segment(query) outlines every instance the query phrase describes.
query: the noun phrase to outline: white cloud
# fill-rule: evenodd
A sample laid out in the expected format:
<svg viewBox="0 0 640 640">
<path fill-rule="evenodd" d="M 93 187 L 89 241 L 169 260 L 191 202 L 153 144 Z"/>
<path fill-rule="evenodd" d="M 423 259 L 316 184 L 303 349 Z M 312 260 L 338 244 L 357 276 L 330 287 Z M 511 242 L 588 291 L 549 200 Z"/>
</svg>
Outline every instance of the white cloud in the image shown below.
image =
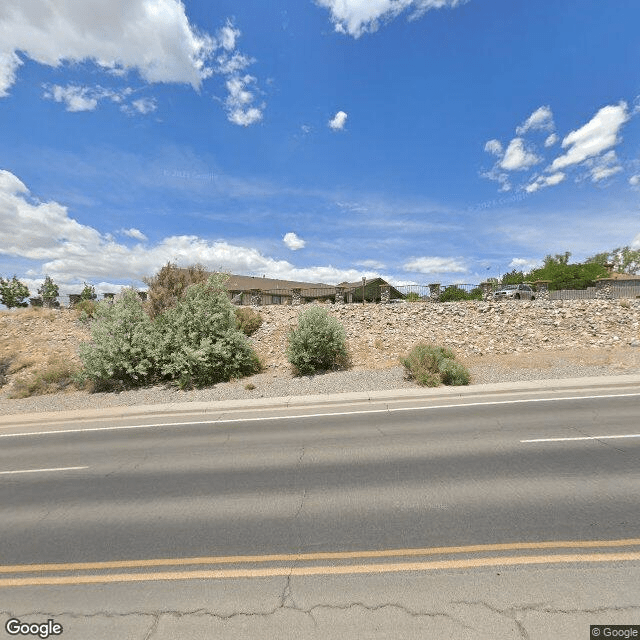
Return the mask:
<svg viewBox="0 0 640 640">
<path fill-rule="evenodd" d="M 152 98 L 140 98 L 132 102 L 132 106 L 139 114 L 146 115 L 153 112 L 157 109 L 157 101 Z"/>
<path fill-rule="evenodd" d="M 348 34 L 356 38 L 360 37 L 363 33 L 376 31 L 381 21 L 389 21 L 405 11 L 410 11 L 410 19 L 418 18 L 430 9 L 459 6 L 468 0 L 315 0 L 319 5 L 328 8 L 331 13 L 331 19 L 337 32 Z"/>
<path fill-rule="evenodd" d="M 500 186 L 499 192 L 507 192 L 511 190 L 512 186 L 509 180 L 508 174 L 499 170 L 499 166 L 495 165 L 491 170 L 479 173 L 481 177 L 498 182 Z"/>
<path fill-rule="evenodd" d="M 550 147 L 554 145 L 558 142 L 559 138 L 559 136 L 555 133 L 551 133 L 545 140 L 544 145 L 546 148 Z"/>
<path fill-rule="evenodd" d="M 216 45 L 214 38 L 198 31 L 189 23 L 183 3 L 178 0 L 112 0 L 107 3 L 101 0 L 3 0 L 3 8 L 0 14 L 0 95 L 6 95 L 14 81 L 18 64 L 15 51 L 41 64 L 56 67 L 65 62 L 91 61 L 101 68 L 118 72 L 136 70 L 148 82 L 166 82 L 189 83 L 196 89 L 212 72 L 209 62 Z"/>
<path fill-rule="evenodd" d="M 636 186 L 640 185 L 640 174 L 635 174 L 629 178 L 629 184 L 632 186 Z"/>
<path fill-rule="evenodd" d="M 629 119 L 628 106 L 624 101 L 616 105 L 611 105 L 601 108 L 592 119 L 578 130 L 573 131 L 566 136 L 562 142 L 562 147 L 568 150 L 565 154 L 555 159 L 549 170 L 554 171 L 581 163 L 620 143 L 618 135 L 621 128 Z"/>
<path fill-rule="evenodd" d="M 503 147 L 500 141 L 496 139 L 492 139 L 487 141 L 484 148 L 485 151 L 497 156 L 502 155 L 503 151 Z"/>
<path fill-rule="evenodd" d="M 212 242 L 192 235 L 170 236 L 151 246 L 135 245 L 131 247 L 116 242 L 111 234 L 100 232 L 69 217 L 66 207 L 56 202 L 42 202 L 32 197 L 27 188 L 14 174 L 0 169 L 0 227 L 4 232 L 0 235 L 0 255 L 41 261 L 40 274 L 49 274 L 60 284 L 103 280 L 105 292 L 113 289 L 118 281 L 127 283 L 155 273 L 169 260 L 185 265 L 199 263 L 212 270 L 221 270 L 242 274 L 267 274 L 272 277 L 284 279 L 335 284 L 344 281 L 357 281 L 363 274 L 356 269 L 341 269 L 330 266 L 296 267 L 287 261 L 273 259 L 252 248 L 235 245 L 222 241 Z M 133 237 L 145 235 L 137 229 L 129 229 L 127 234 Z M 28 274 L 35 276 L 40 275 L 32 269 Z"/>
<path fill-rule="evenodd" d="M 514 138 L 509 144 L 503 158 L 499 163 L 501 168 L 510 171 L 526 169 L 540 162 L 543 159 L 526 148 L 522 138 Z"/>
<path fill-rule="evenodd" d="M 283 241 L 288 248 L 295 251 L 305 247 L 306 243 L 304 240 L 299 237 L 293 232 L 290 232 L 285 234 Z"/>
<path fill-rule="evenodd" d="M 356 263 L 357 265 L 373 269 L 378 269 L 378 270 L 386 268 L 386 265 L 380 261 L 368 259 L 369 260 L 363 260 Z"/>
<path fill-rule="evenodd" d="M 516 128 L 516 135 L 521 136 L 531 130 L 553 131 L 555 127 L 553 119 L 553 114 L 549 106 L 541 106 L 529 116 L 529 118 L 521 125 Z"/>
<path fill-rule="evenodd" d="M 257 80 L 252 76 L 246 75 L 242 77 L 238 76 L 232 76 L 226 81 L 226 85 L 228 92 L 228 96 L 225 102 L 228 119 L 232 123 L 246 127 L 259 121 L 262 119 L 262 110 L 252 104 L 255 97 L 253 92 L 248 89 L 249 85 L 253 84 Z"/>
<path fill-rule="evenodd" d="M 120 231 L 122 234 L 132 238 L 137 239 L 141 241 L 147 241 L 147 236 L 139 230 L 135 228 L 129 229 L 123 229 Z"/>
<path fill-rule="evenodd" d="M 338 111 L 333 118 L 329 121 L 328 125 L 331 129 L 336 130 L 343 130 L 347 120 L 348 116 L 347 112 L 342 111 Z"/>
<path fill-rule="evenodd" d="M 93 86 L 80 86 L 72 84 L 66 86 L 54 85 L 45 85 L 44 97 L 66 105 L 66 110 L 71 112 L 92 111 L 96 109 L 100 100 L 109 99 L 115 103 L 121 104 L 134 90 L 128 87 L 118 90 L 104 88 L 99 85 Z"/>
<path fill-rule="evenodd" d="M 519 270 L 527 272 L 541 265 L 539 261 L 527 258 L 513 258 L 509 264 L 509 268 Z"/>
<path fill-rule="evenodd" d="M 593 182 L 598 182 L 610 177 L 622 171 L 622 167 L 619 165 L 615 150 L 612 150 L 602 155 L 588 160 L 584 163 L 589 169 L 589 173 Z"/>
<path fill-rule="evenodd" d="M 468 269 L 460 260 L 455 258 L 435 257 L 419 257 L 408 262 L 403 265 L 403 270 L 429 274 L 458 273 L 466 273 Z"/>
<path fill-rule="evenodd" d="M 543 188 L 550 186 L 554 186 L 562 182 L 566 176 L 564 172 L 557 172 L 548 176 L 539 176 L 532 182 L 525 187 L 525 191 L 528 193 L 533 193 Z"/>
</svg>

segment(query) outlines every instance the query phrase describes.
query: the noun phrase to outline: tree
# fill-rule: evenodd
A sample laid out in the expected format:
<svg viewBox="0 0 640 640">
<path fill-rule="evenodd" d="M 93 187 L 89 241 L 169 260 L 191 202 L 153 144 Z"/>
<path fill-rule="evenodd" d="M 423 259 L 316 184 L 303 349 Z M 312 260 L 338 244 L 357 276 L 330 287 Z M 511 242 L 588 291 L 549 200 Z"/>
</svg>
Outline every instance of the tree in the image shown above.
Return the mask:
<svg viewBox="0 0 640 640">
<path fill-rule="evenodd" d="M 44 302 L 45 306 L 50 306 L 59 295 L 59 287 L 54 282 L 49 275 L 47 275 L 43 284 L 38 290 L 38 294 L 41 296 Z"/>
<path fill-rule="evenodd" d="M 25 300 L 30 294 L 27 286 L 19 280 L 17 278 L 15 274 L 14 274 L 11 280 L 6 280 L 0 276 L 0 302 L 8 308 L 19 307 L 27 307 L 28 305 Z"/>
<path fill-rule="evenodd" d="M 506 273 L 502 275 L 501 282 L 502 285 L 515 284 L 520 284 L 525 282 L 525 276 L 523 272 L 514 269 L 510 272 Z"/>
<path fill-rule="evenodd" d="M 599 263 L 584 263 L 569 264 L 570 251 L 563 254 L 547 255 L 544 260 L 543 266 L 530 272 L 529 277 L 530 281 L 545 280 L 550 281 L 549 290 L 570 289 L 583 289 L 594 285 L 597 279 L 608 275 L 607 269 Z"/>
<path fill-rule="evenodd" d="M 598 253 L 587 259 L 586 263 L 593 263 L 601 265 L 613 264 L 614 272 L 636 275 L 640 272 L 640 250 L 635 250 L 628 246 L 617 248 L 607 252 Z"/>
<path fill-rule="evenodd" d="M 80 295 L 81 301 L 88 300 L 95 300 L 97 297 L 94 286 L 85 282 L 84 285 L 85 285 Z"/>
<path fill-rule="evenodd" d="M 148 285 L 146 310 L 153 319 L 168 309 L 174 307 L 183 298 L 188 287 L 195 284 L 199 284 L 207 281 L 209 275 L 204 266 L 198 264 L 190 266 L 184 269 L 179 268 L 176 263 L 168 262 L 160 270 L 156 275 L 150 278 L 143 278 L 143 282 Z"/>
</svg>

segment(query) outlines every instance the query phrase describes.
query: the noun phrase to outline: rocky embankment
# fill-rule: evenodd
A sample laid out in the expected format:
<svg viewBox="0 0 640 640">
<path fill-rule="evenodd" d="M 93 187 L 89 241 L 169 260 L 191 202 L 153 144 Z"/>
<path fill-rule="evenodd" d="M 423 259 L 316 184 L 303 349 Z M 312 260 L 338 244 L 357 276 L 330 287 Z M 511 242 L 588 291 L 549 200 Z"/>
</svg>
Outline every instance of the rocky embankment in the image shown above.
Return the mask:
<svg viewBox="0 0 640 640">
<path fill-rule="evenodd" d="M 450 347 L 472 372 L 472 382 L 495 382 L 545 376 L 540 370 L 548 370 L 549 376 L 597 375 L 640 371 L 640 300 L 576 300 L 572 301 L 420 303 L 381 305 L 326 305 L 327 310 L 344 324 L 353 367 L 351 372 L 355 386 L 382 384 L 382 371 L 397 367 L 400 358 L 420 340 Z M 90 325 L 79 321 L 74 311 L 64 309 L 39 311 L 28 310 L 0 313 L 0 365 L 10 359 L 12 363 L 0 394 L 7 402 L 15 380 L 35 375 L 52 360 L 80 364 L 77 352 L 79 344 L 90 339 Z M 264 323 L 250 339 L 265 365 L 265 371 L 254 380 L 258 384 L 292 381 L 291 368 L 285 356 L 288 331 L 296 325 L 298 316 L 306 307 L 266 306 L 260 308 Z M 397 371 L 384 385 L 401 385 L 402 373 Z M 321 382 L 316 379 L 306 392 L 313 392 Z M 293 392 L 284 386 L 277 391 L 284 395 Z M 339 381 L 337 391 L 346 389 L 344 381 Z M 258 393 L 272 393 L 259 387 Z"/>
</svg>

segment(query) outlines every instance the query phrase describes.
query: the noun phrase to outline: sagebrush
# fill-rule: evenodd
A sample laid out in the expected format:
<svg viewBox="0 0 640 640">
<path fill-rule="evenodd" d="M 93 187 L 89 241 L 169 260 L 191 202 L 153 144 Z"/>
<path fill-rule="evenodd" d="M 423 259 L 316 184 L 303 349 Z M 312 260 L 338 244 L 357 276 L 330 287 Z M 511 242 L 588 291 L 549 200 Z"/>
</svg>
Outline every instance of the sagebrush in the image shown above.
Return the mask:
<svg viewBox="0 0 640 640">
<path fill-rule="evenodd" d="M 234 310 L 224 287 L 224 277 L 216 273 L 205 282 L 188 287 L 181 299 L 154 319 L 150 317 L 135 290 L 126 288 L 112 304 L 98 303 L 92 325 L 92 342 L 80 346 L 80 354 L 84 367 L 81 378 L 93 381 L 97 390 L 141 385 L 164 380 L 176 382 L 181 388 L 199 387 L 251 374 L 260 370 L 260 363 L 247 338 L 237 327 Z"/>
<path fill-rule="evenodd" d="M 415 380 L 418 385 L 433 387 L 443 384 L 448 385 L 467 385 L 470 381 L 470 373 L 461 363 L 455 362 L 455 355 L 451 350 L 444 347 L 423 343 L 416 344 L 406 357 L 401 360 L 409 376 Z"/>
<path fill-rule="evenodd" d="M 234 309 L 235 313 L 237 326 L 245 335 L 250 336 L 256 332 L 262 324 L 263 320 L 261 314 L 253 309 L 244 307 Z"/>
<path fill-rule="evenodd" d="M 289 334 L 286 354 L 288 359 L 298 374 L 303 375 L 313 374 L 318 371 L 347 367 L 349 363 L 349 357 L 346 344 L 346 334 L 343 326 L 337 319 L 329 315 L 325 309 L 318 307 L 313 307 L 300 314 L 297 327 Z"/>
</svg>

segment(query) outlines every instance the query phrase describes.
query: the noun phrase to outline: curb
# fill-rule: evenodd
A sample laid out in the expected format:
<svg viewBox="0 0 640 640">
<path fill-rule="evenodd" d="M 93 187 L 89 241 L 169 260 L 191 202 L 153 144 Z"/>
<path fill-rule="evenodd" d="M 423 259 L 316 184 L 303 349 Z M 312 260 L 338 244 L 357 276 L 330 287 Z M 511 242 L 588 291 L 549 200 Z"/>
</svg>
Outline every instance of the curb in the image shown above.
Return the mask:
<svg viewBox="0 0 640 640">
<path fill-rule="evenodd" d="M 459 387 L 448 387 L 405 389 L 293 396 L 237 400 L 174 403 L 112 407 L 96 409 L 85 409 L 10 415 L 0 417 L 0 426 L 16 426 L 37 423 L 53 423 L 140 417 L 163 417 L 175 415 L 225 413 L 291 409 L 320 406 L 326 408 L 346 405 L 357 406 L 418 401 L 429 402 L 458 399 L 469 399 L 491 395 L 506 396 L 527 396 L 543 393 L 559 393 L 575 391 L 615 390 L 624 391 L 635 390 L 640 392 L 640 375 L 607 376 L 497 383 Z"/>
</svg>

